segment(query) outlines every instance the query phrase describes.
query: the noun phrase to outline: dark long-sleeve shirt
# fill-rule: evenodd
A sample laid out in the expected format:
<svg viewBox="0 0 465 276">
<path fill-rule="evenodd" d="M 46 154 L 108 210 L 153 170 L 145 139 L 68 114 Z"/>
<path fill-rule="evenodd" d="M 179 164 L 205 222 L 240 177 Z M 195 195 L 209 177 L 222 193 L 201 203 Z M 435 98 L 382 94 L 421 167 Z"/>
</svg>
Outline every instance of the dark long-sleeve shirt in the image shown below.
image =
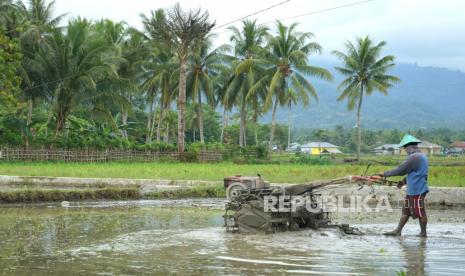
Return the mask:
<svg viewBox="0 0 465 276">
<path fill-rule="evenodd" d="M 428 167 L 428 162 L 425 154 L 420 152 L 416 152 L 409 155 L 407 159 L 402 164 L 395 168 L 391 170 L 384 172 L 384 176 L 388 177 L 393 176 L 398 176 L 407 175 L 407 195 L 417 195 L 425 193 L 429 191 L 427 183 Z"/>
<path fill-rule="evenodd" d="M 419 166 L 420 159 L 422 154 L 420 153 L 414 153 L 410 155 L 409 155 L 407 159 L 401 164 L 395 168 L 391 170 L 384 172 L 384 176 L 388 177 L 395 176 L 401 176 L 405 175 L 414 170 Z"/>
</svg>

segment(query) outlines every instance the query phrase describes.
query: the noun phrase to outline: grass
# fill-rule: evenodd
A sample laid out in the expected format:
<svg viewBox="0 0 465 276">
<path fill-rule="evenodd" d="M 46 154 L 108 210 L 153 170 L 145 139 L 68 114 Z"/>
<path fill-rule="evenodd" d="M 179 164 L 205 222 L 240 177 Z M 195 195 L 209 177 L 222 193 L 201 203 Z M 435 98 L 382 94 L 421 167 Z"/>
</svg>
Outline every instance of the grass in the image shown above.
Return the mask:
<svg viewBox="0 0 465 276">
<path fill-rule="evenodd" d="M 301 183 L 321 179 L 328 179 L 350 175 L 363 174 L 366 168 L 364 165 L 346 164 L 320 165 L 290 164 L 246 164 L 242 165 L 224 162 L 212 164 L 206 163 L 92 163 L 34 163 L 11 162 L 7 163 L 0 163 L 0 175 L 70 177 L 113 178 L 160 179 L 179 180 L 200 180 L 221 181 L 225 176 L 236 175 L 255 175 L 259 173 L 267 180 L 278 183 Z M 465 187 L 465 166 L 433 166 L 430 168 L 429 183 L 433 186 L 446 186 Z M 392 168 L 391 166 L 374 165 L 370 167 L 368 174 L 374 174 Z"/>
<path fill-rule="evenodd" d="M 21 203 L 44 202 L 76 201 L 83 200 L 110 199 L 114 200 L 117 199 L 137 199 L 142 198 L 138 188 L 122 189 L 110 188 L 108 189 L 80 190 L 51 190 L 29 189 L 22 189 L 0 192 L 0 203 Z"/>
<path fill-rule="evenodd" d="M 362 154 L 361 157 L 362 162 L 366 163 L 370 162 L 382 164 L 393 165 L 397 164 L 405 159 L 407 155 L 384 155 Z M 455 156 L 440 156 L 436 155 L 434 156 L 428 156 L 429 164 L 438 165 L 446 165 L 444 166 L 453 165 L 451 166 L 461 165 L 465 166 L 465 155 Z M 297 157 L 296 153 L 274 153 L 272 161 L 281 161 L 285 162 Z M 338 160 L 349 159 L 355 159 L 355 155 L 345 154 L 338 154 L 332 157 Z M 319 156 L 317 155 L 310 156 L 308 155 L 302 155 L 305 156 L 312 157 L 318 160 Z M 329 158 L 329 155 L 322 155 L 322 158 Z"/>
<path fill-rule="evenodd" d="M 430 165 L 435 166 L 465 166 L 465 155 L 460 156 L 449 156 L 451 157 L 443 156 L 429 156 L 428 158 Z M 371 155 L 366 155 L 361 157 L 362 161 L 370 162 L 377 162 L 386 164 L 390 165 L 394 165 L 398 164 L 403 161 L 407 157 L 404 155 L 379 156 Z"/>
<path fill-rule="evenodd" d="M 211 185 L 201 184 L 193 187 L 178 190 L 154 192 L 142 195 L 139 188 L 115 188 L 93 189 L 69 190 L 61 190 L 57 189 L 53 190 L 33 189 L 18 189 L 6 191 L 0 191 L 0 203 L 27 203 L 50 202 L 73 201 L 78 201 L 104 199 L 110 200 L 145 199 L 169 199 L 192 198 L 217 198 L 226 196 L 224 188 L 222 184 L 217 184 Z"/>
<path fill-rule="evenodd" d="M 164 191 L 154 192 L 144 195 L 144 199 L 170 199 L 191 198 L 207 198 L 205 197 L 214 198 L 224 198 L 226 195 L 225 190 L 222 184 L 217 184 L 215 185 L 198 185 L 185 189 L 169 191 Z"/>
</svg>

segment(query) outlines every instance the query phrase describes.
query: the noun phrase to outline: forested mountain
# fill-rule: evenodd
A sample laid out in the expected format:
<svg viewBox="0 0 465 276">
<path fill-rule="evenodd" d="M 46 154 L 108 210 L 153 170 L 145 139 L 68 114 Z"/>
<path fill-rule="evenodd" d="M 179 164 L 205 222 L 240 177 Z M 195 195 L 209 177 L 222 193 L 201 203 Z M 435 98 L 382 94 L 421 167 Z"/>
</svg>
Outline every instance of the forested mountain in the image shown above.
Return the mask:
<svg viewBox="0 0 465 276">
<path fill-rule="evenodd" d="M 385 96 L 377 92 L 364 99 L 363 110 L 363 125 L 371 129 L 409 129 L 445 127 L 455 129 L 465 129 L 465 73 L 457 70 L 451 70 L 443 68 L 423 67 L 412 64 L 404 64 L 400 63 L 392 70 L 392 74 L 397 76 L 403 81 L 389 90 L 389 95 Z M 297 106 L 292 108 L 292 118 L 295 126 L 305 128 L 331 128 L 337 125 L 341 125 L 345 127 L 352 127 L 355 123 L 355 111 L 348 111 L 346 101 L 337 102 L 338 93 L 337 86 L 342 78 L 333 69 L 337 63 L 319 62 L 315 65 L 330 69 L 335 77 L 334 82 L 323 82 L 319 80 L 312 81 L 319 95 L 319 102 L 313 102 L 307 107 Z M 288 123 L 288 111 L 285 107 L 278 112 L 278 122 L 283 123 Z M 263 119 L 266 123 L 271 119 L 268 113 Z"/>
</svg>

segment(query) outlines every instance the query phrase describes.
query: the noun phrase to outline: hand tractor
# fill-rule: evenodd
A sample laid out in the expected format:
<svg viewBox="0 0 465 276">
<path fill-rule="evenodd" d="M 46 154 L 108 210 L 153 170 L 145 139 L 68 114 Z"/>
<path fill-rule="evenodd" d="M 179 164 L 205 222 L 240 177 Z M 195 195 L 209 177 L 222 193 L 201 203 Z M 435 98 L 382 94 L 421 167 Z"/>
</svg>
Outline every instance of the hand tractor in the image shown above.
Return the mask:
<svg viewBox="0 0 465 276">
<path fill-rule="evenodd" d="M 351 176 L 327 180 L 321 180 L 303 184 L 279 186 L 272 186 L 259 175 L 255 176 L 233 176 L 224 178 L 224 185 L 227 197 L 226 210 L 224 217 L 224 225 L 229 232 L 252 233 L 268 233 L 297 230 L 307 228 L 315 229 L 324 228 L 340 228 L 344 233 L 360 235 L 362 234 L 359 230 L 346 224 L 332 224 L 329 212 L 325 211 L 320 200 L 321 195 L 318 190 L 324 187 L 350 183 L 357 183 L 361 188 L 375 184 L 379 184 L 392 186 L 398 183 L 375 176 Z M 287 207 L 282 210 L 283 205 Z"/>
</svg>

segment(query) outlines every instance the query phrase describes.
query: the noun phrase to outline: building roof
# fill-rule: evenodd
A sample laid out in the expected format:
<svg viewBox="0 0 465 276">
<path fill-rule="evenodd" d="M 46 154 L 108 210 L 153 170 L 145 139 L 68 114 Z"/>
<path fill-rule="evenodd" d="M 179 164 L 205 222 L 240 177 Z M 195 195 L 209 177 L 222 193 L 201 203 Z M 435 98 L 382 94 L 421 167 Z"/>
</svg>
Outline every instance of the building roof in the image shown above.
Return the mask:
<svg viewBox="0 0 465 276">
<path fill-rule="evenodd" d="M 339 149 L 335 148 L 329 148 L 324 150 L 326 151 L 333 154 L 342 153 Z"/>
<path fill-rule="evenodd" d="M 417 145 L 419 146 L 417 147 L 422 148 L 442 148 L 441 146 L 427 141 L 423 141 Z"/>
<path fill-rule="evenodd" d="M 302 148 L 338 148 L 338 146 L 332 144 L 327 142 L 312 142 L 305 144 L 300 147 Z"/>
<path fill-rule="evenodd" d="M 441 146 L 427 141 L 423 141 L 417 145 L 420 148 L 442 148 Z M 394 149 L 399 149 L 401 145 L 397 144 L 385 144 L 374 148 L 374 150 L 386 150 L 391 148 Z M 464 143 L 463 142 L 465 148 L 465 141 Z"/>
<path fill-rule="evenodd" d="M 374 148 L 374 150 L 380 150 L 395 149 L 399 149 L 400 147 L 400 145 L 398 144 L 385 144 Z"/>
<path fill-rule="evenodd" d="M 452 146 L 458 148 L 465 148 L 465 141 L 456 141 L 452 143 Z"/>
<path fill-rule="evenodd" d="M 288 151 L 291 150 L 298 150 L 296 149 L 300 148 L 300 144 L 298 143 L 292 143 L 292 145 L 291 143 L 287 149 Z"/>
</svg>

